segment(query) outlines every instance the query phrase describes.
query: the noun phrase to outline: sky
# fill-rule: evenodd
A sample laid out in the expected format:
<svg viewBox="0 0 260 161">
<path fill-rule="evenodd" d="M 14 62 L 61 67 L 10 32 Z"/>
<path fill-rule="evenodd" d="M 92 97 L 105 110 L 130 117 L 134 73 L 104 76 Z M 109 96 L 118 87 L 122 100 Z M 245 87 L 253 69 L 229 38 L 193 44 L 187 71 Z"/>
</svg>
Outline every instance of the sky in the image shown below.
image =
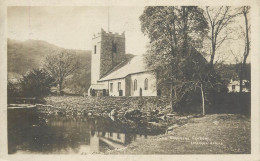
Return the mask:
<svg viewBox="0 0 260 161">
<path fill-rule="evenodd" d="M 109 20 L 109 26 L 110 32 L 115 32 L 120 33 L 125 32 L 126 40 L 126 53 L 129 53 L 137 55 L 143 54 L 146 50 L 145 46 L 149 42 L 147 37 L 142 34 L 139 17 L 142 14 L 144 7 L 91 7 L 71 6 L 65 7 L 55 6 L 51 7 L 39 6 L 35 6 L 31 7 L 27 6 L 12 6 L 8 8 L 7 14 L 8 28 L 8 38 L 23 41 L 30 39 L 43 40 L 61 47 L 71 49 L 92 50 L 92 40 L 93 34 L 100 32 L 102 27 L 106 31 L 108 31 L 108 18 Z"/>
<path fill-rule="evenodd" d="M 146 47 L 149 42 L 148 38 L 142 34 L 139 18 L 145 8 L 142 6 L 117 6 L 111 7 L 99 6 L 97 7 L 91 6 L 26 6 L 9 6 L 7 11 L 8 31 L 8 38 L 24 41 L 30 39 L 43 40 L 61 47 L 69 49 L 73 49 L 92 50 L 92 40 L 93 34 L 97 34 L 102 28 L 106 31 L 108 31 L 108 18 L 109 20 L 109 27 L 110 31 L 120 33 L 125 32 L 126 40 L 126 53 L 130 53 L 136 55 L 140 55 L 146 53 Z M 226 42 L 217 50 L 216 60 L 222 59 L 227 63 L 234 63 L 234 57 L 231 53 L 231 51 L 238 54 L 243 53 L 244 47 L 244 40 L 235 38 Z M 233 25 L 234 33 L 232 33 L 232 37 L 237 37 L 240 26 L 243 26 L 243 17 L 239 17 Z M 248 63 L 250 60 L 250 55 L 248 59 Z"/>
</svg>

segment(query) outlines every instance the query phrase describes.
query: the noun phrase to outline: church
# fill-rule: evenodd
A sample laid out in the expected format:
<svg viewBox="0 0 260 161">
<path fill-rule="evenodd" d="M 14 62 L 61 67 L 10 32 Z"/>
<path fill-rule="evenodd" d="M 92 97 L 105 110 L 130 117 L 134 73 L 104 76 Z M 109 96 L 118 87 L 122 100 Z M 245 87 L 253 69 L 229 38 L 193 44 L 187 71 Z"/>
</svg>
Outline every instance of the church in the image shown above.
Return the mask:
<svg viewBox="0 0 260 161">
<path fill-rule="evenodd" d="M 157 96 L 161 92 L 157 91 L 156 82 L 156 76 L 152 73 L 149 70 L 145 69 L 145 65 L 143 60 L 143 56 L 135 56 L 126 54 L 125 47 L 125 33 L 119 34 L 117 33 L 107 32 L 102 29 L 101 28 L 101 32 L 93 36 L 92 41 L 93 45 L 92 49 L 91 66 L 91 85 L 88 91 L 88 96 Z"/>
</svg>

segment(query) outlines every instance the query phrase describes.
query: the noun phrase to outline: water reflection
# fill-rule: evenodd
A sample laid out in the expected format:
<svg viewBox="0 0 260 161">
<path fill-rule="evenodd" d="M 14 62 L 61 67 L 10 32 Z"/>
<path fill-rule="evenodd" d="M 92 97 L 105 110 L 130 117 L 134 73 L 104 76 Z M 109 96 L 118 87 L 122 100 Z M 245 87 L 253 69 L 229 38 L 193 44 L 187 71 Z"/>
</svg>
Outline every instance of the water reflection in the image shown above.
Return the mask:
<svg viewBox="0 0 260 161">
<path fill-rule="evenodd" d="M 144 123 L 126 122 L 128 121 L 113 120 L 108 117 L 75 117 L 57 116 L 59 115 L 51 116 L 35 112 L 35 110 L 27 110 L 27 112 L 23 112 L 11 109 L 13 110 L 8 110 L 8 150 L 9 154 L 20 153 L 34 153 L 79 154 L 84 154 L 103 153 L 109 149 L 122 148 L 131 142 L 139 138 L 144 138 L 161 133 L 163 131 L 154 130 L 150 128 Z"/>
</svg>

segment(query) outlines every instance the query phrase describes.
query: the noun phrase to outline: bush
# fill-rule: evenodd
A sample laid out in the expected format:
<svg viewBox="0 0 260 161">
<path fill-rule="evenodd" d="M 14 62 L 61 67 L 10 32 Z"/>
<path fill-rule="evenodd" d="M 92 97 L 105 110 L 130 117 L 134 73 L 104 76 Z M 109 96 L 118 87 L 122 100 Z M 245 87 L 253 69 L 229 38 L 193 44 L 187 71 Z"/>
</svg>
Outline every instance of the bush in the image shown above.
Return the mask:
<svg viewBox="0 0 260 161">
<path fill-rule="evenodd" d="M 41 97 L 50 94 L 51 90 L 51 88 L 54 84 L 54 79 L 43 69 L 33 69 L 33 70 L 29 72 L 25 75 L 16 83 L 14 83 L 8 82 L 8 97 Z"/>
</svg>

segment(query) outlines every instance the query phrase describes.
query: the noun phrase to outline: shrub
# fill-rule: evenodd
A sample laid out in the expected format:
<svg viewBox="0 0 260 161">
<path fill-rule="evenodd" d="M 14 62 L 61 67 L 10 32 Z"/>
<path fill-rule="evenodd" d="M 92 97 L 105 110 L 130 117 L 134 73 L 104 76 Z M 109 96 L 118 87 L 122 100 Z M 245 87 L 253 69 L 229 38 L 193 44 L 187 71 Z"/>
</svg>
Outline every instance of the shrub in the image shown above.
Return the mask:
<svg viewBox="0 0 260 161">
<path fill-rule="evenodd" d="M 8 82 L 8 96 L 11 97 L 41 97 L 50 94 L 51 90 L 51 88 L 54 84 L 54 79 L 43 69 L 33 69 L 33 70 L 24 75 L 23 76 L 17 83 L 14 83 Z"/>
</svg>

